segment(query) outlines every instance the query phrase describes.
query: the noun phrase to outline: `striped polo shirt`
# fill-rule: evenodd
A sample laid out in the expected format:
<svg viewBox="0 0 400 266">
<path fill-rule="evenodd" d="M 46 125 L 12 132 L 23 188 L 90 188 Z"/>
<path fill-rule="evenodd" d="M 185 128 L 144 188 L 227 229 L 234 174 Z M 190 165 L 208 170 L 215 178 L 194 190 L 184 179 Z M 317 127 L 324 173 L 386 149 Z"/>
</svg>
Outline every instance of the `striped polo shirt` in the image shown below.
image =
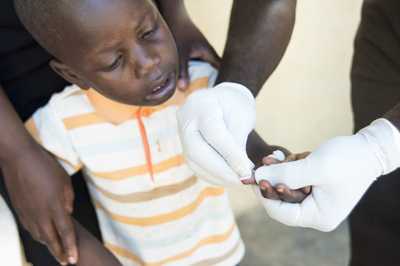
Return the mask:
<svg viewBox="0 0 400 266">
<path fill-rule="evenodd" d="M 111 101 L 93 90 L 85 91 L 76 86 L 67 87 L 63 92 L 54 95 L 47 105 L 35 112 L 32 118 L 26 122 L 26 126 L 36 140 L 56 157 L 70 175 L 81 169 L 85 175 L 92 200 L 95 206 L 105 246 L 125 265 L 237 265 L 244 255 L 244 247 L 224 188 L 214 186 L 198 179 L 186 164 L 182 154 L 182 149 L 178 135 L 176 113 L 179 106 L 191 91 L 209 87 L 214 83 L 217 73 L 210 65 L 200 62 L 191 62 L 189 69 L 191 80 L 189 89 L 185 92 L 177 91 L 171 99 L 162 105 L 151 107 L 130 106 Z"/>
</svg>

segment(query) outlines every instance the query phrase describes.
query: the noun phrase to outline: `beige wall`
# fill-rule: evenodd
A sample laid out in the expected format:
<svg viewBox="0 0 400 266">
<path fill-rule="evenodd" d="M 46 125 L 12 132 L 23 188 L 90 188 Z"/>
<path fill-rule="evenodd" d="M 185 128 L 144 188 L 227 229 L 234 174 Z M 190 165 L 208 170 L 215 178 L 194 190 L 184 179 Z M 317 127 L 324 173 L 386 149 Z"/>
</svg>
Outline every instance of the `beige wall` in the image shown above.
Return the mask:
<svg viewBox="0 0 400 266">
<path fill-rule="evenodd" d="M 359 19 L 361 0 L 338 0 L 332 1 L 309 0 L 298 1 L 297 20 L 292 40 L 285 56 L 280 65 L 268 82 L 258 98 L 258 116 L 257 129 L 268 142 L 285 146 L 294 151 L 310 150 L 327 138 L 341 134 L 350 134 L 352 127 L 352 120 L 350 104 L 350 91 L 349 74 L 352 51 L 352 42 Z M 186 0 L 187 6 L 195 21 L 220 53 L 223 48 L 231 4 L 231 0 Z"/>
</svg>

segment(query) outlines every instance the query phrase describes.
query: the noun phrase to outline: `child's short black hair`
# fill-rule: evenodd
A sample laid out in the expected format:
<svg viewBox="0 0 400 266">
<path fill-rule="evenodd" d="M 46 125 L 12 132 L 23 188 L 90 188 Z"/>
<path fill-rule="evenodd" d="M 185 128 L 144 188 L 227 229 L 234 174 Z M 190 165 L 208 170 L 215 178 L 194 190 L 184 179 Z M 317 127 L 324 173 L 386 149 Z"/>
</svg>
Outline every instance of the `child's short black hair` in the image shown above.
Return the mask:
<svg viewBox="0 0 400 266">
<path fill-rule="evenodd" d="M 56 55 L 58 51 L 57 47 L 62 39 L 62 35 L 60 32 L 60 28 L 65 20 L 67 14 L 77 7 L 81 6 L 87 0 L 14 0 L 15 9 L 19 18 L 22 23 L 37 41 L 47 50 L 54 55 Z"/>
</svg>

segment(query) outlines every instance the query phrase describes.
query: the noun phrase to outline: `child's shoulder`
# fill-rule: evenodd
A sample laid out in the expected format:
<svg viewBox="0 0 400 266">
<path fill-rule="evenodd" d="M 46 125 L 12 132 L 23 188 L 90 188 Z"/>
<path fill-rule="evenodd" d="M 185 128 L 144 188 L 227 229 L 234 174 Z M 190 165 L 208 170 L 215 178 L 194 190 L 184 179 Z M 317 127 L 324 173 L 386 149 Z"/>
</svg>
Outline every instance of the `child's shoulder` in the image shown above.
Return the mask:
<svg viewBox="0 0 400 266">
<path fill-rule="evenodd" d="M 75 85 L 70 85 L 72 86 L 67 86 L 64 90 L 58 93 L 53 94 L 48 104 L 48 105 L 56 114 L 62 118 L 78 115 L 85 113 L 91 112 L 93 109 L 88 100 L 87 99 L 85 91 L 79 87 Z"/>
</svg>

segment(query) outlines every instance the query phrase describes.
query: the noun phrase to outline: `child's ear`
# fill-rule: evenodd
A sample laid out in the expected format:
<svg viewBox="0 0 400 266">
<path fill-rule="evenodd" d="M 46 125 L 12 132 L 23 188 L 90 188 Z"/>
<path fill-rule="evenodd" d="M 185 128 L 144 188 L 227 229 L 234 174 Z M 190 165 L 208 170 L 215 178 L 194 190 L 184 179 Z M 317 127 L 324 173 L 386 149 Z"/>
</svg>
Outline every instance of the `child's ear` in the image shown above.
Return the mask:
<svg viewBox="0 0 400 266">
<path fill-rule="evenodd" d="M 55 59 L 52 59 L 49 63 L 50 67 L 59 75 L 69 82 L 78 85 L 78 86 L 83 89 L 87 89 L 91 87 L 74 71 L 68 66 L 61 62 Z"/>
</svg>

